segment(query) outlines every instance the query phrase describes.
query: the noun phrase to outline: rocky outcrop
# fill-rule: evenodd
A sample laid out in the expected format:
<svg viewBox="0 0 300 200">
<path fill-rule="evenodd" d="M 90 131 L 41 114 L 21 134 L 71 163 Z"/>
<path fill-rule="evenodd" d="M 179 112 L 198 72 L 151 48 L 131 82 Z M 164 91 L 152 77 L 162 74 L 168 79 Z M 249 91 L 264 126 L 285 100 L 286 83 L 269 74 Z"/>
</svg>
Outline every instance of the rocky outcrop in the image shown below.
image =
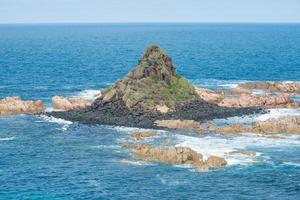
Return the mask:
<svg viewBox="0 0 300 200">
<path fill-rule="evenodd" d="M 248 129 L 240 124 L 233 124 L 233 125 L 226 127 L 219 127 L 215 129 L 215 132 L 220 133 L 224 135 L 237 135 L 248 131 Z"/>
<path fill-rule="evenodd" d="M 207 160 L 205 161 L 201 161 L 197 163 L 194 164 L 194 165 L 198 171 L 207 171 L 211 169 L 216 169 L 225 167 L 227 165 L 227 161 L 223 158 L 216 156 L 209 156 Z"/>
<path fill-rule="evenodd" d="M 237 87 L 244 89 L 251 90 L 255 89 L 272 92 L 280 93 L 299 94 L 300 94 L 300 82 L 273 82 L 275 83 L 267 82 L 251 82 L 247 83 L 241 84 Z"/>
<path fill-rule="evenodd" d="M 223 99 L 220 103 L 218 103 L 219 106 L 230 107 L 246 108 L 246 107 L 267 108 L 298 108 L 299 104 L 293 101 L 289 96 L 285 95 L 281 95 L 277 96 L 268 94 L 259 95 L 253 94 L 241 94 L 239 97 L 235 98 L 227 98 Z"/>
<path fill-rule="evenodd" d="M 91 102 L 87 100 L 80 98 L 70 98 L 59 96 L 54 96 L 52 99 L 52 106 L 54 109 L 61 110 L 77 110 L 85 108 L 91 105 Z"/>
<path fill-rule="evenodd" d="M 156 126 L 165 128 L 174 129 L 183 129 L 192 128 L 196 128 L 200 126 L 200 122 L 199 122 L 192 120 L 159 120 L 155 121 Z"/>
<path fill-rule="evenodd" d="M 23 100 L 19 97 L 7 97 L 1 100 L 0 101 L 0 115 L 8 115 L 19 114 L 23 113 L 30 114 L 40 113 L 44 111 L 45 109 L 45 107 L 41 100 L 35 101 L 30 101 L 32 100 L 27 101 Z"/>
<path fill-rule="evenodd" d="M 254 123 L 251 128 L 254 132 L 259 134 L 272 133 L 280 133 L 295 134 L 299 135 L 300 133 L 300 116 L 287 116 L 276 119 L 271 119 L 264 121 L 259 121 Z"/>
<path fill-rule="evenodd" d="M 254 122 L 250 125 L 234 124 L 230 126 L 224 127 L 210 127 L 210 131 L 212 132 L 216 132 L 225 135 L 235 135 L 247 132 L 250 132 L 258 134 L 294 134 L 299 135 L 300 133 L 300 116 L 285 116 L 283 117 L 271 119 L 264 121 L 258 121 Z M 204 129 L 198 129 L 199 133 L 203 133 Z"/>
<path fill-rule="evenodd" d="M 140 145 L 138 149 L 133 149 L 132 157 L 146 160 L 153 161 L 170 164 L 191 164 L 197 162 L 202 159 L 202 155 L 196 152 L 189 148 L 185 147 L 166 147 L 162 148 L 158 147 L 152 147 L 148 145 Z"/>
<path fill-rule="evenodd" d="M 147 162 L 152 161 L 162 163 L 179 165 L 180 164 L 189 164 L 196 168 L 197 170 L 202 171 L 206 171 L 210 169 L 214 169 L 221 168 L 227 165 L 226 159 L 215 156 L 208 157 L 208 159 L 204 161 L 202 155 L 187 147 L 152 147 L 148 145 L 144 144 L 137 146 L 128 144 L 123 146 L 123 147 L 132 149 L 132 157 L 142 159 Z"/>
<path fill-rule="evenodd" d="M 284 94 L 278 95 L 263 94 L 261 95 L 252 94 L 248 88 L 239 87 L 231 90 L 214 91 L 202 88 L 196 88 L 195 90 L 200 97 L 206 101 L 212 103 L 218 104 L 219 106 L 228 107 L 245 108 L 249 107 L 260 108 L 298 108 L 300 104 L 293 101 L 289 96 Z"/>
<path fill-rule="evenodd" d="M 146 51 L 138 66 L 131 71 L 126 77 L 119 81 L 112 87 L 103 92 L 103 96 L 95 101 L 94 106 L 101 105 L 111 101 L 122 101 L 129 110 L 139 110 L 143 112 L 158 111 L 165 113 L 171 110 L 175 110 L 178 103 L 184 103 L 196 99 L 196 94 L 194 88 L 187 80 L 176 73 L 176 70 L 170 57 L 160 48 L 156 46 L 150 46 Z"/>
<path fill-rule="evenodd" d="M 132 70 L 122 79 L 116 82 L 112 87 L 108 88 L 102 92 L 102 96 L 96 99 L 91 106 L 78 110 L 71 110 L 64 112 L 52 112 L 51 115 L 55 117 L 65 119 L 71 121 L 76 121 L 84 123 L 139 127 L 148 128 L 157 128 L 154 122 L 157 120 L 168 120 L 175 119 L 201 121 L 209 119 L 230 117 L 240 115 L 251 114 L 261 112 L 261 109 L 245 108 L 235 108 L 221 107 L 214 103 L 203 100 L 196 92 L 194 86 L 189 83 L 186 79 L 178 74 L 171 59 L 164 50 L 153 45 L 147 48 L 137 67 Z"/>
<path fill-rule="evenodd" d="M 159 135 L 159 132 L 151 131 L 148 131 L 144 132 L 134 132 L 130 135 L 136 140 L 144 140 L 146 138 L 157 136 Z"/>
<path fill-rule="evenodd" d="M 196 87 L 195 90 L 198 95 L 203 99 L 208 102 L 212 103 L 216 103 L 217 104 L 222 101 L 225 97 L 225 95 L 223 91 L 214 91 L 207 89 Z"/>
</svg>

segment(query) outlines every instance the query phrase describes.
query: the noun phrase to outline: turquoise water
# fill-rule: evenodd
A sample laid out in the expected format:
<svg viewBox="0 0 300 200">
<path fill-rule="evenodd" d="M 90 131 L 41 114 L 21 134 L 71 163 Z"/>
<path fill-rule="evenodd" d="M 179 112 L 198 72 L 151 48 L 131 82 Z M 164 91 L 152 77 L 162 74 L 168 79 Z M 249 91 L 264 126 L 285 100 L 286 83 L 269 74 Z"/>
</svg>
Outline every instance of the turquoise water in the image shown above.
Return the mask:
<svg viewBox="0 0 300 200">
<path fill-rule="evenodd" d="M 250 149 L 260 153 L 255 157 L 227 157 L 230 165 L 226 168 L 205 173 L 199 173 L 186 166 L 134 163 L 130 164 L 119 162 L 125 159 L 130 159 L 128 151 L 121 148 L 122 144 L 133 141 L 130 137 L 131 129 L 123 127 L 87 126 L 49 118 L 21 115 L 0 118 L 0 199 L 205 199 L 300 199 L 300 137 L 292 137 L 280 140 L 247 136 L 232 138 L 223 138 L 219 136 L 210 136 L 200 137 L 188 132 L 162 132 L 160 137 L 152 139 L 146 142 L 162 145 L 168 137 L 168 144 L 186 145 L 194 148 L 207 155 L 212 154 L 223 155 L 232 149 Z M 26 99 L 42 99 L 50 110 L 51 97 L 55 95 L 74 96 L 89 96 L 91 90 L 98 90 L 109 86 L 136 65 L 145 47 L 150 44 L 158 44 L 170 54 L 180 73 L 188 78 L 192 83 L 210 88 L 229 88 L 240 82 L 257 80 L 272 81 L 300 81 L 300 25 L 296 24 L 163 24 L 105 24 L 89 24 L 85 25 L 66 24 L 62 25 L 0 25 L 0 97 L 19 95 Z M 285 112 L 300 113 L 298 110 Z M 283 111 L 274 111 L 275 115 Z"/>
</svg>

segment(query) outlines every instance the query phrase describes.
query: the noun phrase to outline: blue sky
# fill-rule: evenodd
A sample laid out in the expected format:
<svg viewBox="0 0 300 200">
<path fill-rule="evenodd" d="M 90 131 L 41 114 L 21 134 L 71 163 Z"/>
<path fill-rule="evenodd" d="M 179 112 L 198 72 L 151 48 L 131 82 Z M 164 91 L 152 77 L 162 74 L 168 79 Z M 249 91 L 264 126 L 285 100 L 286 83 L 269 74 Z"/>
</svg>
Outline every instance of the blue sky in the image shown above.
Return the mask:
<svg viewBox="0 0 300 200">
<path fill-rule="evenodd" d="M 70 23 L 125 22 L 283 22 L 300 22 L 300 0 L 0 0 L 0 23 Z"/>
</svg>

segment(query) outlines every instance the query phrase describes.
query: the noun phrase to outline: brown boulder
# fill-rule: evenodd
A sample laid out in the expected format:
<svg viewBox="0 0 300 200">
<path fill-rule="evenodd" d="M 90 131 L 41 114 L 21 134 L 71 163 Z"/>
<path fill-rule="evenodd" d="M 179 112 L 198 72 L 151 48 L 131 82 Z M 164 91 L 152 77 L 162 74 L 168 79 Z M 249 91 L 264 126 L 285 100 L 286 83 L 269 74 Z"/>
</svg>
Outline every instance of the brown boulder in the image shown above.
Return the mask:
<svg viewBox="0 0 300 200">
<path fill-rule="evenodd" d="M 199 161 L 200 160 L 202 160 L 202 155 L 196 152 L 189 148 L 185 147 L 152 147 L 148 145 L 143 144 L 139 146 L 131 146 L 130 144 L 129 148 L 133 150 L 132 157 L 137 158 L 139 158 L 145 160 L 153 161 L 170 164 L 192 164 Z"/>
<path fill-rule="evenodd" d="M 171 111 L 169 107 L 163 104 L 164 105 L 156 105 L 156 110 L 160 112 L 161 113 L 169 113 L 167 112 Z"/>
<path fill-rule="evenodd" d="M 157 120 L 153 123 L 159 127 L 161 127 L 173 129 L 181 129 L 192 128 L 196 128 L 200 126 L 200 122 L 199 122 L 192 120 Z"/>
<path fill-rule="evenodd" d="M 209 156 L 207 160 L 206 161 L 202 161 L 195 163 L 194 164 L 194 165 L 198 171 L 204 172 L 209 170 L 212 169 L 216 169 L 225 167 L 227 165 L 227 161 L 223 158 L 216 156 Z"/>
<path fill-rule="evenodd" d="M 43 112 L 45 109 L 45 107 L 41 100 L 34 101 L 28 100 L 30 101 L 25 101 L 23 100 L 19 97 L 7 97 L 1 100 L 0 101 L 0 115 L 10 115 L 24 113 L 33 114 Z"/>
<path fill-rule="evenodd" d="M 77 110 L 85 108 L 91 105 L 91 102 L 87 100 L 80 98 L 70 98 L 59 96 L 54 96 L 52 99 L 52 105 L 54 109 L 61 110 Z"/>
<path fill-rule="evenodd" d="M 220 102 L 225 98 L 224 93 L 223 91 L 214 91 L 207 89 L 195 87 L 195 92 L 204 100 L 211 103 L 218 103 Z"/>
<path fill-rule="evenodd" d="M 209 169 L 220 168 L 221 168 L 227 165 L 227 161 L 223 158 L 216 156 L 209 156 L 207 160 L 206 159 L 205 163 L 208 167 Z"/>
</svg>

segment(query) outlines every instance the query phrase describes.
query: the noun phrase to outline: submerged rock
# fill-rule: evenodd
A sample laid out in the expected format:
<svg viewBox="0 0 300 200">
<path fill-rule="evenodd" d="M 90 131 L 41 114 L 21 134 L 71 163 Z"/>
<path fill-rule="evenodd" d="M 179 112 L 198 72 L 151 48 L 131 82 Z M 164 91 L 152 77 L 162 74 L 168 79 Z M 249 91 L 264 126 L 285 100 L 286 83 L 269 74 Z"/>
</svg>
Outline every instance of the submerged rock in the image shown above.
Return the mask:
<svg viewBox="0 0 300 200">
<path fill-rule="evenodd" d="M 256 152 L 255 151 L 245 150 L 237 150 L 229 152 L 229 154 L 240 154 L 250 156 L 255 156 L 256 154 Z"/>
<path fill-rule="evenodd" d="M 157 136 L 159 135 L 159 132 L 151 131 L 148 131 L 144 132 L 134 132 L 130 135 L 136 140 L 144 140 L 146 138 Z"/>
<path fill-rule="evenodd" d="M 91 102 L 87 100 L 80 98 L 70 98 L 59 96 L 54 96 L 52 99 L 52 105 L 54 109 L 61 110 L 77 110 L 85 108 L 91 105 Z"/>
<path fill-rule="evenodd" d="M 0 115 L 9 115 L 25 113 L 30 114 L 34 114 L 43 112 L 45 109 L 45 107 L 42 101 L 39 100 L 35 101 L 29 100 L 27 101 L 23 100 L 19 97 L 7 97 L 1 100 L 0 101 Z"/>
</svg>

